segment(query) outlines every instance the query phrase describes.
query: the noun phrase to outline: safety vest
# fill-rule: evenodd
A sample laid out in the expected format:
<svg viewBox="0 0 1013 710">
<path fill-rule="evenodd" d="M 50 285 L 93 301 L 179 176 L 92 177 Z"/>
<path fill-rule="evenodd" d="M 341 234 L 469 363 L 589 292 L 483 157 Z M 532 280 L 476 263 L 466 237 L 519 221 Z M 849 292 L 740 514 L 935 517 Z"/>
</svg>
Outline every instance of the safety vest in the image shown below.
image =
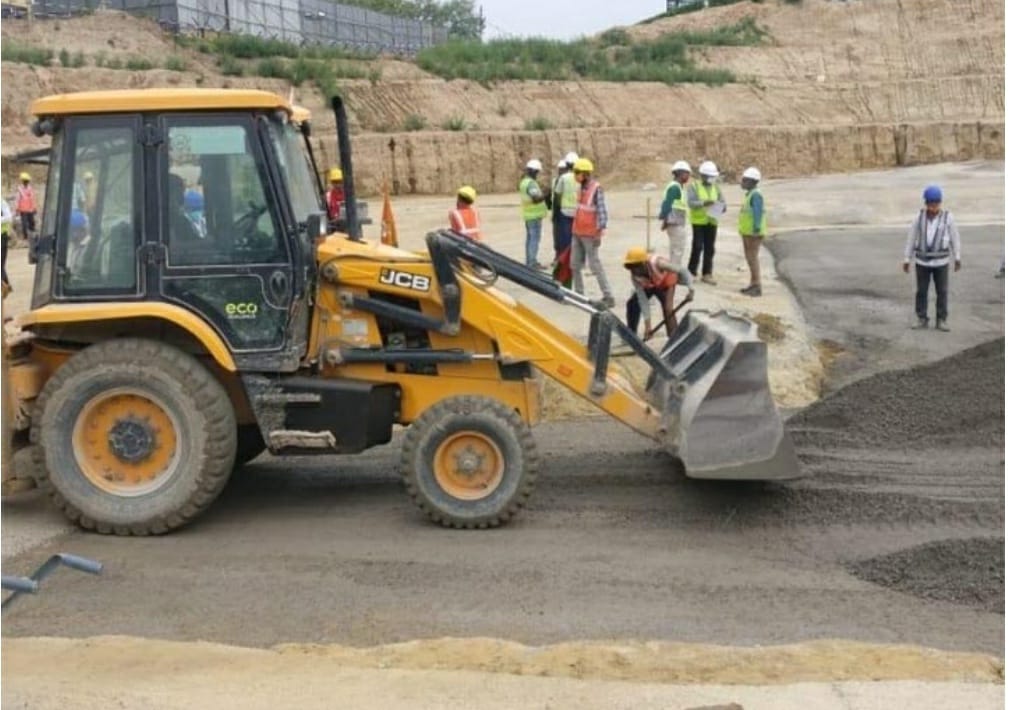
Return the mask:
<svg viewBox="0 0 1013 710">
<path fill-rule="evenodd" d="M 20 185 L 17 189 L 16 211 L 19 213 L 32 213 L 36 212 L 34 192 L 31 186 Z"/>
<path fill-rule="evenodd" d="M 677 275 L 673 272 L 660 269 L 657 255 L 651 255 L 645 263 L 647 274 L 646 276 L 633 276 L 633 280 L 644 289 L 665 290 L 672 288 L 677 284 L 678 280 Z"/>
<path fill-rule="evenodd" d="M 450 225 L 452 229 L 475 241 L 481 241 L 480 226 L 480 222 L 477 211 L 471 207 L 462 207 L 450 211 Z"/>
<path fill-rule="evenodd" d="M 705 201 L 717 202 L 718 198 L 718 188 L 716 184 L 705 185 L 702 181 L 698 180 L 693 182 L 698 199 Z M 689 208 L 691 225 L 716 225 L 718 220 L 707 214 L 709 207 L 700 207 Z"/>
<path fill-rule="evenodd" d="M 767 224 L 766 219 L 766 208 L 762 210 L 759 226 L 754 224 L 752 205 L 752 196 L 761 194 L 756 188 L 747 192 L 740 210 L 738 222 L 738 230 L 740 235 L 752 235 L 759 234 L 761 237 L 766 235 Z"/>
<path fill-rule="evenodd" d="M 524 221 L 537 220 L 543 219 L 548 212 L 548 210 L 544 201 L 534 203 L 528 193 L 528 190 L 532 183 L 536 184 L 535 180 L 529 176 L 525 176 L 520 182 L 519 189 L 521 200 L 522 216 Z"/>
<path fill-rule="evenodd" d="M 579 198 L 579 186 L 573 173 L 569 171 L 558 178 L 561 185 L 559 196 L 560 209 L 563 214 L 571 217 L 575 215 Z"/>
<path fill-rule="evenodd" d="M 950 215 L 947 210 L 943 210 L 938 213 L 936 218 L 938 222 L 932 242 L 928 241 L 928 221 L 926 213 L 923 208 L 919 214 L 917 221 L 917 236 L 915 244 L 915 256 L 917 260 L 928 261 L 949 258 L 951 252 L 950 245 L 950 229 L 952 225 Z"/>
<path fill-rule="evenodd" d="M 599 185 L 596 181 L 588 179 L 580 192 L 572 229 L 572 235 L 582 237 L 598 237 L 602 234 L 598 224 L 597 208 L 595 204 L 595 198 L 599 189 Z"/>
</svg>

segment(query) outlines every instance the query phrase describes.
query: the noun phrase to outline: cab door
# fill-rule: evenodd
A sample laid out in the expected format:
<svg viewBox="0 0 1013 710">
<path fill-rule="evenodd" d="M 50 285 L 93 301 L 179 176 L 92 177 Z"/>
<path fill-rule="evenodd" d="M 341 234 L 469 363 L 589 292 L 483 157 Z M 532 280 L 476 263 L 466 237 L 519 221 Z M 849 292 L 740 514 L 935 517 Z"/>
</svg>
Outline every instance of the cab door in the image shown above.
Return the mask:
<svg viewBox="0 0 1013 710">
<path fill-rule="evenodd" d="M 196 312 L 217 329 L 229 345 L 241 370 L 293 370 L 301 354 L 288 336 L 296 310 L 294 257 L 281 198 L 266 157 L 267 141 L 254 114 L 231 113 L 227 114 L 172 114 L 161 117 L 159 158 L 157 167 L 160 229 L 159 253 L 153 261 L 158 265 L 160 297 Z"/>
</svg>

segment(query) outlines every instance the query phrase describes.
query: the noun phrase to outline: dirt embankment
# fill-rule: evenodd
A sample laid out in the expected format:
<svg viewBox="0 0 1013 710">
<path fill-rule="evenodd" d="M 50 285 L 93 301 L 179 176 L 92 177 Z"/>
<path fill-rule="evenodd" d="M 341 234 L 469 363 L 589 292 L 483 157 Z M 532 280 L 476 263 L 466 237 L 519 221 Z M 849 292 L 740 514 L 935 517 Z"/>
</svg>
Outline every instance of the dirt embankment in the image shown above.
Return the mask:
<svg viewBox="0 0 1013 710">
<path fill-rule="evenodd" d="M 720 87 L 689 84 L 574 82 L 503 82 L 487 86 L 464 80 L 443 81 L 405 62 L 380 59 L 369 66 L 380 69 L 379 81 L 339 81 L 349 107 L 361 189 L 373 193 L 386 176 L 400 194 L 445 193 L 468 181 L 483 192 L 514 190 L 518 165 L 534 155 L 547 161 L 573 148 L 594 158 L 605 178 L 612 182 L 664 181 L 673 158 L 714 159 L 731 175 L 748 164 L 761 164 L 766 176 L 777 177 L 1004 156 L 1003 3 L 997 0 L 903 0 L 895 3 L 869 2 L 744 3 L 692 13 L 628 29 L 635 39 L 670 31 L 726 26 L 750 15 L 769 35 L 762 46 L 697 48 L 692 51 L 700 64 L 730 68 L 742 81 Z M 258 87 L 287 95 L 291 88 L 282 80 L 221 76 L 212 57 L 177 47 L 150 22 L 101 11 L 85 18 L 35 23 L 5 22 L 2 37 L 30 45 L 85 53 L 88 65 L 81 68 L 39 67 L 3 62 L 3 156 L 42 144 L 28 132 L 30 100 L 46 94 L 79 90 L 167 86 Z M 319 93 L 305 85 L 294 90 L 296 100 L 313 110 L 325 162 L 334 161 L 333 121 Z M 187 72 L 106 70 L 95 66 L 95 56 L 144 58 L 160 68 L 173 51 L 187 63 Z M 423 117 L 427 130 L 405 133 L 404 124 L 413 115 Z M 543 132 L 523 130 L 535 118 L 551 127 Z M 451 120 L 467 127 L 465 131 L 440 130 Z"/>
</svg>

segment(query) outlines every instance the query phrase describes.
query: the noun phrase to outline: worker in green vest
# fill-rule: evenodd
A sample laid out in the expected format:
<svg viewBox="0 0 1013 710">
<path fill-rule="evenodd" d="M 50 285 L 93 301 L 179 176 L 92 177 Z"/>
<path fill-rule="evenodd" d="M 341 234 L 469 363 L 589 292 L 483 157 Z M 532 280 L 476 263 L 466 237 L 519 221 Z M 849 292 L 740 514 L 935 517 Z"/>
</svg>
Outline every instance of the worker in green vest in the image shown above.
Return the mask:
<svg viewBox="0 0 1013 710">
<path fill-rule="evenodd" d="M 543 221 L 549 210 L 546 202 L 547 196 L 542 190 L 537 181 L 538 176 L 542 169 L 541 161 L 532 158 L 525 166 L 525 172 L 519 184 L 519 189 L 522 217 L 525 224 L 526 235 L 525 250 L 525 261 L 528 268 L 542 269 L 546 268 L 537 261 L 537 256 L 541 235 Z"/>
<path fill-rule="evenodd" d="M 701 282 L 715 286 L 716 282 L 712 276 L 718 220 L 718 216 L 726 211 L 726 203 L 717 182 L 719 172 L 714 162 L 705 160 L 698 168 L 699 179 L 690 182 L 687 191 L 687 199 L 693 236 L 691 252 L 688 268 L 691 274 L 696 278 L 702 255 L 703 259 Z"/>
<path fill-rule="evenodd" d="M 673 178 L 666 188 L 659 214 L 661 222 L 661 230 L 667 233 L 669 240 L 669 262 L 677 266 L 681 264 L 686 238 L 686 227 L 688 219 L 687 185 L 691 176 L 691 169 L 687 161 L 679 160 L 672 165 L 672 172 Z"/>
<path fill-rule="evenodd" d="M 757 188 L 762 175 L 756 167 L 749 167 L 743 172 L 740 184 L 746 194 L 740 210 L 738 221 L 738 231 L 742 239 L 745 258 L 750 272 L 750 284 L 739 291 L 745 295 L 754 296 L 762 295 L 759 259 L 760 246 L 767 231 L 765 206 L 763 196 Z"/>
</svg>

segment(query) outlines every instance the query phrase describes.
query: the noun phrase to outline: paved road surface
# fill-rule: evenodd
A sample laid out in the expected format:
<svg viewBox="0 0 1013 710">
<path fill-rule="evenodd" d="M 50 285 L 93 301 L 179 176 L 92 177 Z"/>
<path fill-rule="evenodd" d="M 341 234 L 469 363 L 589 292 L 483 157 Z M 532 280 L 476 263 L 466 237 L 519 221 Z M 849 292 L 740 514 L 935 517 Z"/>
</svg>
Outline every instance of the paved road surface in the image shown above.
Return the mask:
<svg viewBox="0 0 1013 710">
<path fill-rule="evenodd" d="M 846 349 L 829 372 L 833 388 L 873 373 L 934 361 L 1004 334 L 1004 279 L 993 278 L 1002 256 L 1004 225 L 960 227 L 963 262 L 961 272 L 951 274 L 949 333 L 914 331 L 909 328 L 914 322 L 914 268 L 909 276 L 900 272 L 905 235 L 903 229 L 854 228 L 790 233 L 770 242 L 780 273 L 796 293 L 815 338 L 833 341 Z M 935 296 L 930 292 L 929 314 L 935 324 Z"/>
</svg>

